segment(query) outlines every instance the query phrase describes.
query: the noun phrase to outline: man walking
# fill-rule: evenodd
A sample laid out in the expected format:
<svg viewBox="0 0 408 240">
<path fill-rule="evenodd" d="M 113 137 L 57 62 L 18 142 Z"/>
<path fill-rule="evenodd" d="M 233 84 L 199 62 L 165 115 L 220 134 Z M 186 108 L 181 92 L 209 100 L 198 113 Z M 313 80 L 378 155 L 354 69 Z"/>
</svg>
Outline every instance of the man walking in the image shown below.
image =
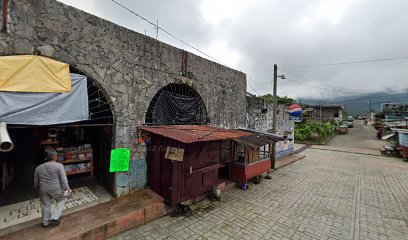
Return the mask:
<svg viewBox="0 0 408 240">
<path fill-rule="evenodd" d="M 68 184 L 68 182 L 64 168 L 61 163 L 56 162 L 57 158 L 57 154 L 55 150 L 47 151 L 47 158 L 48 162 L 42 164 L 37 167 L 35 171 L 34 178 L 34 186 L 36 190 L 38 190 L 39 194 L 42 212 L 42 223 L 44 227 L 51 225 L 59 225 L 60 221 L 59 219 L 63 210 L 65 201 L 64 190 L 70 192 L 71 190 Z M 51 200 L 54 199 L 57 201 L 57 205 L 53 212 L 51 209 Z"/>
</svg>

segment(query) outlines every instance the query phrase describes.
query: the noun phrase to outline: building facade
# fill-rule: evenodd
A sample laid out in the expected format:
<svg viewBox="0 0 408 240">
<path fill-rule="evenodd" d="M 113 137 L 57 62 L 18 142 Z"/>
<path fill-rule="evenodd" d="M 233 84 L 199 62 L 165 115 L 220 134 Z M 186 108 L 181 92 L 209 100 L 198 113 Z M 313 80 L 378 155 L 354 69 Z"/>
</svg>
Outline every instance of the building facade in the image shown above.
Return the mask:
<svg viewBox="0 0 408 240">
<path fill-rule="evenodd" d="M 305 109 L 306 114 L 305 118 L 308 120 L 317 121 L 332 121 L 339 120 L 343 119 L 343 113 L 344 107 L 341 105 L 319 105 L 317 106 L 311 106 Z"/>
<path fill-rule="evenodd" d="M 271 132 L 273 123 L 273 104 L 269 102 L 259 98 L 247 97 L 247 125 L 249 129 L 251 129 L 266 132 Z M 278 158 L 286 156 L 292 154 L 294 150 L 294 129 L 295 125 L 293 120 L 290 120 L 290 116 L 288 112 L 288 107 L 283 104 L 279 104 L 277 111 L 277 120 L 276 124 L 277 130 L 277 134 L 286 136 L 288 140 L 276 142 L 277 149 L 276 154 Z"/>
<path fill-rule="evenodd" d="M 69 64 L 71 68 L 93 80 L 103 91 L 110 105 L 113 120 L 112 139 L 112 148 L 128 148 L 131 152 L 130 171 L 108 174 L 113 180 L 113 196 L 121 196 L 146 186 L 147 176 L 146 146 L 139 143 L 137 127 L 146 123 L 149 106 L 160 91 L 170 85 L 182 86 L 200 97 L 205 107 L 205 122 L 211 126 L 226 128 L 246 128 L 246 74 L 208 60 L 120 26 L 54 0 L 20 0 L 18 1 L 8 1 L 8 8 L 0 14 L 8 21 L 2 23 L 4 31 L 0 35 L 0 56 L 21 55 L 34 55 L 45 56 L 61 62 Z"/>
</svg>

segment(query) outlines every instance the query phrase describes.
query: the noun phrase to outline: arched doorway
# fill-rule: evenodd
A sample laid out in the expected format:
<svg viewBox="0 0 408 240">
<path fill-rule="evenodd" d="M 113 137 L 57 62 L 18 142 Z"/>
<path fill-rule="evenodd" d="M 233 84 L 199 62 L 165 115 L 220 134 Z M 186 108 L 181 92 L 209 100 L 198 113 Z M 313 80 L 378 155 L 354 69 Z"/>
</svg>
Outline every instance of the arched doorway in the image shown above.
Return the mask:
<svg viewBox="0 0 408 240">
<path fill-rule="evenodd" d="M 83 121 L 80 123 L 84 125 L 86 124 L 89 125 L 114 125 L 115 121 L 113 108 L 113 104 L 110 99 L 107 93 L 101 84 L 86 73 L 74 67 L 70 66 L 70 72 L 86 76 L 87 77 L 88 95 L 89 116 L 89 120 Z"/>
<path fill-rule="evenodd" d="M 146 113 L 145 122 L 148 125 L 201 125 L 207 123 L 207 111 L 204 102 L 199 94 L 191 87 L 185 84 L 172 83 L 159 90 L 150 102 L 148 109 Z"/>
<path fill-rule="evenodd" d="M 71 188 L 79 189 L 73 199 L 70 208 L 86 204 L 90 206 L 97 201 L 103 201 L 112 197 L 113 189 L 113 179 L 109 171 L 109 160 L 110 152 L 113 146 L 115 117 L 113 106 L 107 93 L 99 82 L 80 70 L 70 67 L 70 73 L 80 74 L 87 77 L 86 91 L 88 95 L 87 100 L 89 119 L 76 122 L 70 122 L 52 125 L 43 125 L 39 124 L 25 125 L 9 124 L 8 127 L 10 136 L 14 143 L 15 148 L 9 152 L 0 154 L 0 162 L 6 169 L 9 181 L 4 189 L 0 189 L 0 218 L 5 205 L 9 208 L 22 205 L 28 211 L 26 216 L 37 216 L 40 212 L 32 212 L 38 210 L 38 201 L 34 200 L 39 196 L 34 195 L 33 187 L 34 171 L 37 166 L 43 162 L 46 149 L 50 147 L 58 151 L 58 159 L 64 166 Z M 7 224 L 3 225 L 0 229 L 27 221 L 25 216 L 17 221 L 17 216 L 11 216 L 7 218 Z M 86 196 L 79 193 L 80 191 L 90 193 Z M 31 202 L 35 202 L 29 208 L 25 206 Z M 64 112 L 67 116 L 71 113 Z"/>
<path fill-rule="evenodd" d="M 94 173 L 96 180 L 100 183 L 112 194 L 114 194 L 113 185 L 113 176 L 109 172 L 110 151 L 114 146 L 114 132 L 115 120 L 114 107 L 107 92 L 106 92 L 101 83 L 94 79 L 87 73 L 70 66 L 70 72 L 86 76 L 87 78 L 88 98 L 89 116 L 89 120 L 73 123 L 66 127 L 75 128 L 81 128 L 88 137 L 88 142 L 92 142 L 92 147 L 95 154 L 95 159 L 99 160 L 94 162 Z"/>
</svg>

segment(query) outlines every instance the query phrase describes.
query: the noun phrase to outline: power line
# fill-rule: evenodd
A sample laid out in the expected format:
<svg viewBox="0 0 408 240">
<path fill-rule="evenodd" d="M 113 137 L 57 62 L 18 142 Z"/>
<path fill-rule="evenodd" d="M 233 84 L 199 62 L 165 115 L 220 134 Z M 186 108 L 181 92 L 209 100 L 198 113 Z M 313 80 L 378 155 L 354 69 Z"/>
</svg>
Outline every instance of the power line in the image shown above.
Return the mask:
<svg viewBox="0 0 408 240">
<path fill-rule="evenodd" d="M 285 67 L 300 68 L 319 67 L 330 66 L 344 65 L 355 64 L 370 63 L 375 62 L 379 62 L 390 61 L 399 60 L 408 59 L 408 56 L 404 56 L 402 57 L 384 58 L 377 59 L 373 59 L 354 61 L 343 62 L 333 63 L 322 64 L 304 65 L 288 65 Z"/>
<path fill-rule="evenodd" d="M 333 103 L 334 104 L 346 103 L 355 102 L 357 101 L 369 99 L 369 100 L 374 99 L 380 98 L 385 96 L 392 95 L 400 93 L 407 92 L 408 90 L 408 89 L 405 89 L 401 90 L 389 93 L 385 93 L 380 95 L 371 95 L 363 97 L 350 100 L 341 101 Z"/>
<path fill-rule="evenodd" d="M 363 93 L 364 92 L 354 91 L 353 89 L 347 88 L 337 87 L 332 85 L 326 84 L 328 86 L 333 90 L 339 89 L 337 90 L 340 91 L 341 91 L 348 90 L 345 92 L 347 93 L 351 93 L 351 91 L 347 91 L 349 90 L 353 90 L 352 91 L 357 94 L 359 93 Z M 291 75 L 296 78 L 304 80 L 309 82 L 313 82 L 316 83 L 321 84 L 320 82 L 314 81 L 298 75 L 285 71 L 285 74 L 287 74 Z"/>
<path fill-rule="evenodd" d="M 258 95 L 262 95 L 258 93 L 252 86 L 250 82 L 251 81 L 247 81 L 249 86 L 250 86 L 250 88 Z M 252 80 L 252 79 L 251 78 L 251 80 Z"/>
<path fill-rule="evenodd" d="M 308 84 L 304 82 L 299 81 L 291 79 L 286 77 L 286 81 L 287 80 L 301 84 L 307 86 L 320 89 L 329 91 L 338 92 L 340 91 L 341 92 L 346 93 L 352 94 L 356 94 L 356 92 L 341 91 L 340 90 L 330 89 L 317 86 Z"/>
<path fill-rule="evenodd" d="M 129 12 L 138 17 L 157 28 L 157 30 L 160 30 L 177 40 L 188 46 L 193 49 L 207 57 L 211 59 L 220 64 L 230 68 L 232 68 L 223 63 L 217 59 L 209 55 L 203 51 L 193 46 L 187 42 L 178 37 L 161 27 L 144 17 L 125 6 L 115 0 L 111 0 L 112 2 Z"/>
<path fill-rule="evenodd" d="M 265 86 L 271 83 L 272 83 L 272 81 L 264 82 L 259 82 L 255 81 L 251 78 L 252 83 L 254 83 L 256 85 L 261 86 Z"/>
</svg>

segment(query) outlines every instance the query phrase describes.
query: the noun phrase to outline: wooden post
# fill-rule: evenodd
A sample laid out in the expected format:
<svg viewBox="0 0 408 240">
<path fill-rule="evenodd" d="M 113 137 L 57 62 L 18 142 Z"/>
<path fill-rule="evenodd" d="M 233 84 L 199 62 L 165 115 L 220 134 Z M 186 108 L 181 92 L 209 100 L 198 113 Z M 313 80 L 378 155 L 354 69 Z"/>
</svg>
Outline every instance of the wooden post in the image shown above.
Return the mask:
<svg viewBox="0 0 408 240">
<path fill-rule="evenodd" d="M 322 107 L 320 104 L 320 123 L 322 126 Z"/>
</svg>

